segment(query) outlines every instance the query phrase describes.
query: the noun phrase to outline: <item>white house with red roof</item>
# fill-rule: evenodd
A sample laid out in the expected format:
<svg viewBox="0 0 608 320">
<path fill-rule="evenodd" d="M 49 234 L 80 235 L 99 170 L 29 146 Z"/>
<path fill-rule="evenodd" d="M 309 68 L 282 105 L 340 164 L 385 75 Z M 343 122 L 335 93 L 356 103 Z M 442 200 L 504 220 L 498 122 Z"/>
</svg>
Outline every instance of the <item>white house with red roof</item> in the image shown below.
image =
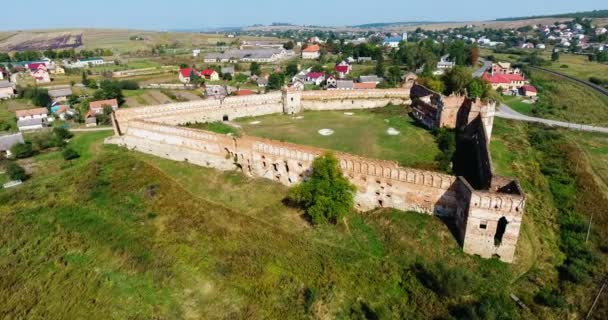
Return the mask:
<svg viewBox="0 0 608 320">
<path fill-rule="evenodd" d="M 36 83 L 47 83 L 51 81 L 50 78 L 46 64 L 42 63 L 32 63 L 27 65 L 30 72 L 30 74 L 36 81 Z"/>
<path fill-rule="evenodd" d="M 201 72 L 201 76 L 205 78 L 207 80 L 216 81 L 220 80 L 218 72 L 212 69 L 206 69 L 202 71 Z"/>
<path fill-rule="evenodd" d="M 90 113 L 95 114 L 102 114 L 103 112 L 104 107 L 111 107 L 115 112 L 118 108 L 118 103 L 117 99 L 107 99 L 109 100 L 104 100 L 94 101 L 90 102 Z"/>
<path fill-rule="evenodd" d="M 323 72 L 309 72 L 306 78 L 306 82 L 314 84 L 318 86 L 325 80 L 325 73 Z"/>
<path fill-rule="evenodd" d="M 302 59 L 306 59 L 313 60 L 318 59 L 320 56 L 320 46 L 315 44 L 311 44 L 306 47 L 306 48 L 302 50 Z"/>
<path fill-rule="evenodd" d="M 527 84 L 527 80 L 523 76 L 519 74 L 495 74 L 491 75 L 485 72 L 481 78 L 491 85 L 494 90 L 502 89 L 503 92 L 508 91 L 518 91 L 522 87 Z"/>
<path fill-rule="evenodd" d="M 179 78 L 180 82 L 185 83 L 190 83 L 192 73 L 196 74 L 200 76 L 199 72 L 192 68 L 181 68 L 179 74 Z"/>
</svg>

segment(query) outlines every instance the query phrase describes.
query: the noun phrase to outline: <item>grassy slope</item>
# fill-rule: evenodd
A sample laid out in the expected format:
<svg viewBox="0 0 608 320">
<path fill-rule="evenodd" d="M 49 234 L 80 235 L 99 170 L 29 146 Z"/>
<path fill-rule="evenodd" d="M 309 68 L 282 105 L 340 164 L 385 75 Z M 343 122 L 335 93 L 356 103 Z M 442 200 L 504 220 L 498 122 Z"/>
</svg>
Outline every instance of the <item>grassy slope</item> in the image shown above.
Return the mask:
<svg viewBox="0 0 608 320">
<path fill-rule="evenodd" d="M 404 166 L 411 166 L 434 169 L 434 158 L 439 152 L 432 134 L 416 125 L 406 113 L 406 108 L 394 106 L 371 111 L 367 110 L 354 110 L 352 116 L 345 115 L 344 111 L 318 112 L 304 112 L 302 120 L 284 115 L 273 115 L 254 118 L 239 119 L 238 122 L 246 134 L 283 141 L 313 146 L 357 154 L 363 156 L 397 161 Z M 321 136 L 318 131 L 325 128 L 334 129 L 334 134 L 330 136 Z M 389 136 L 386 132 L 391 126 L 402 133 L 397 136 Z M 261 121 L 260 125 L 251 125 L 252 121 Z"/>
<path fill-rule="evenodd" d="M 538 108 L 533 107 L 533 112 L 538 115 L 547 118 L 572 122 L 604 126 L 608 126 L 608 97 L 577 83 L 540 71 L 531 74 L 532 83 L 539 88 L 539 92 L 540 100 L 538 104 Z M 538 109 L 535 113 L 534 109 Z"/>
<path fill-rule="evenodd" d="M 86 155 L 70 168 L 44 176 L 36 176 L 20 188 L 0 192 L 1 247 L 0 264 L 5 271 L 0 275 L 1 315 L 55 318 L 75 317 L 134 318 L 172 318 L 223 317 L 254 318 L 352 317 L 365 308 L 381 317 L 395 317 L 445 314 L 449 305 L 509 286 L 510 266 L 462 254 L 449 230 L 437 219 L 419 214 L 384 211 L 365 216 L 349 216 L 348 226 L 310 228 L 295 210 L 284 208 L 281 202 L 287 189 L 268 181 L 255 181 L 234 173 L 224 173 L 160 159 L 112 147 L 102 147 L 92 141 L 81 141 L 81 146 L 90 145 L 96 152 L 91 159 Z M 409 267 L 417 261 L 431 263 L 441 261 L 447 266 L 474 270 L 470 296 L 458 298 L 440 298 L 420 283 Z"/>
<path fill-rule="evenodd" d="M 450 231 L 438 220 L 429 216 L 387 210 L 364 215 L 349 215 L 346 226 L 310 228 L 296 211 L 281 204 L 287 188 L 265 180 L 253 180 L 236 173 L 226 173 L 161 159 L 110 146 L 99 145 L 106 133 L 79 134 L 71 143 L 84 155 L 66 170 L 42 170 L 23 186 L 0 192 L 0 268 L 7 271 L 0 274 L 0 315 L 16 317 L 159 318 L 304 318 L 308 317 L 349 318 L 360 316 L 362 311 L 384 318 L 425 318 L 446 315 L 450 306 L 474 301 L 483 294 L 515 292 L 532 310 L 532 314 L 522 313 L 522 317 L 557 318 L 559 314 L 534 304 L 532 298 L 539 286 L 555 283 L 557 275 L 554 266 L 563 259 L 557 247 L 555 212 L 546 181 L 535 162 L 536 153 L 526 141 L 525 125 L 497 119 L 492 150 L 497 173 L 518 177 L 527 193 L 527 208 L 515 264 L 507 265 L 462 254 Z M 450 268 L 462 268 L 471 278 L 466 295 L 457 297 L 439 296 L 423 285 L 412 266 L 418 262 L 428 264 L 441 263 Z M 576 305 L 569 312 L 589 306 L 590 292 L 582 298 L 578 295 L 568 298 Z M 56 152 L 34 160 L 59 166 L 62 161 Z"/>
</svg>

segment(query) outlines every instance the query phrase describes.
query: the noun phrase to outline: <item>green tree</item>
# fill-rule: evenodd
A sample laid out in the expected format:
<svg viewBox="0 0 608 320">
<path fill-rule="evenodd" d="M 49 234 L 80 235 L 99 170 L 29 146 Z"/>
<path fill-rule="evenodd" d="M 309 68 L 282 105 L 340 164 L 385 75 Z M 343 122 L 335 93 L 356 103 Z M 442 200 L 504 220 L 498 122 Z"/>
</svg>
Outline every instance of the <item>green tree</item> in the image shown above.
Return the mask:
<svg viewBox="0 0 608 320">
<path fill-rule="evenodd" d="M 401 81 L 403 74 L 402 70 L 397 66 L 391 66 L 388 71 L 388 73 L 386 81 L 391 87 L 396 87 Z"/>
<path fill-rule="evenodd" d="M 31 157 L 34 153 L 32 146 L 30 143 L 21 143 L 13 146 L 10 150 L 13 157 L 18 159 Z"/>
<path fill-rule="evenodd" d="M 293 41 L 289 41 L 287 42 L 282 46 L 287 50 L 293 50 L 295 46 L 294 42 Z"/>
<path fill-rule="evenodd" d="M 8 165 L 6 169 L 6 173 L 8 177 L 12 180 L 19 180 L 23 181 L 27 179 L 27 175 L 24 169 L 15 162 L 11 161 Z"/>
<path fill-rule="evenodd" d="M 379 77 L 384 77 L 385 69 L 384 63 L 384 59 L 382 55 L 380 55 L 377 60 L 375 71 L 375 74 Z"/>
<path fill-rule="evenodd" d="M 559 52 L 555 51 L 553 51 L 551 56 L 551 60 L 554 62 L 560 61 L 559 60 L 560 56 Z"/>
<path fill-rule="evenodd" d="M 339 167 L 338 159 L 333 154 L 329 153 L 317 158 L 313 161 L 311 176 L 305 181 L 291 189 L 289 193 L 289 199 L 303 207 L 306 213 L 312 220 L 313 224 L 320 224 L 330 222 L 334 224 L 343 216 L 352 209 L 354 202 L 354 193 L 356 189 L 343 175 Z"/>
<path fill-rule="evenodd" d="M 64 140 L 69 139 L 74 136 L 73 135 L 67 128 L 61 127 L 54 127 L 53 130 L 53 134 L 59 139 Z"/>
<path fill-rule="evenodd" d="M 489 84 L 483 80 L 479 78 L 474 78 L 467 86 L 468 96 L 471 98 L 494 99 L 495 92 Z"/>
<path fill-rule="evenodd" d="M 446 87 L 444 93 L 448 95 L 455 92 L 462 92 L 466 87 L 472 80 L 472 76 L 468 69 L 461 66 L 455 66 L 455 67 L 447 71 L 443 77 L 444 82 Z"/>
<path fill-rule="evenodd" d="M 435 131 L 435 139 L 439 148 L 441 152 L 436 156 L 435 160 L 439 168 L 447 172 L 451 172 L 452 163 L 454 154 L 456 150 L 456 139 L 454 131 L 446 128 L 440 128 Z"/>
<path fill-rule="evenodd" d="M 298 64 L 294 62 L 290 62 L 286 67 L 286 71 L 285 71 L 287 76 L 291 77 L 295 76 L 298 72 Z"/>
<path fill-rule="evenodd" d="M 76 151 L 73 149 L 69 147 L 67 147 L 62 151 L 62 155 L 65 160 L 72 160 L 80 157 L 80 154 Z"/>
<path fill-rule="evenodd" d="M 277 90 L 281 89 L 284 84 L 285 80 L 285 75 L 281 73 L 274 73 L 270 75 L 266 89 L 269 90 Z"/>
<path fill-rule="evenodd" d="M 117 99 L 119 105 L 124 102 L 124 96 L 120 84 L 116 81 L 106 80 L 100 81 L 100 89 L 94 93 L 94 98 L 98 100 Z"/>
<path fill-rule="evenodd" d="M 260 64 L 256 62 L 252 62 L 250 65 L 250 71 L 252 75 L 258 75 L 258 77 L 261 73 L 261 68 Z"/>
</svg>

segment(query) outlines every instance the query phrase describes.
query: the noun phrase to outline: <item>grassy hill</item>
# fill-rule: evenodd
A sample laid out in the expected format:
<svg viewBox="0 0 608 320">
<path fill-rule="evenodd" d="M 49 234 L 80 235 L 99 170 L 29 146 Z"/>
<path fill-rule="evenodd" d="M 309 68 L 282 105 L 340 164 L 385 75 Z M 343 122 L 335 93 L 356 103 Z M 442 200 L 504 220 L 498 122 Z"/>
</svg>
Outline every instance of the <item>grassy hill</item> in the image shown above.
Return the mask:
<svg viewBox="0 0 608 320">
<path fill-rule="evenodd" d="M 497 173 L 518 177 L 527 193 L 527 206 L 515 264 L 510 265 L 463 254 L 450 230 L 437 217 L 391 210 L 380 210 L 364 214 L 351 213 L 337 226 L 311 227 L 296 209 L 286 207 L 282 202 L 288 190 L 283 186 L 263 179 L 250 179 L 237 172 L 223 172 L 166 160 L 102 144 L 106 132 L 80 133 L 69 142 L 83 157 L 66 166 L 58 150 L 27 160 L 33 169 L 32 178 L 23 185 L 9 190 L 0 190 L 0 298 L 0 317 L 4 318 L 207 319 L 231 318 L 238 319 L 267 318 L 297 319 L 310 318 L 458 318 L 556 319 L 584 314 L 598 289 L 592 277 L 578 283 L 561 282 L 558 267 L 566 257 L 560 248 L 559 213 L 553 188 L 555 181 L 539 165 L 545 154 L 528 141 L 529 125 L 497 120 L 492 148 Z M 541 288 L 560 288 L 567 305 L 550 308 L 538 302 L 535 297 Z M 521 310 L 507 297 L 511 293 L 517 295 L 531 310 Z M 593 229 L 591 244 L 600 244 L 603 228 Z M 605 272 L 605 256 L 598 255 L 597 276 Z M 605 145 L 601 138 L 594 145 Z"/>
</svg>

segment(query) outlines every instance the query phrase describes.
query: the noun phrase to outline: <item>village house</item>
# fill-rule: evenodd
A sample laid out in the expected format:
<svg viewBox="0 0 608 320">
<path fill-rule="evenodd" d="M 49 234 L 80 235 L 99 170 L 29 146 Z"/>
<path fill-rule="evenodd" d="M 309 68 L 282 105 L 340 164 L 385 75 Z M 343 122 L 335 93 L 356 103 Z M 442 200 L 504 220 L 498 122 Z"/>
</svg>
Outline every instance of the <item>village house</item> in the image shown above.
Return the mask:
<svg viewBox="0 0 608 320">
<path fill-rule="evenodd" d="M 213 81 L 217 81 L 220 80 L 219 74 L 215 70 L 211 69 L 206 69 L 202 71 L 201 72 L 201 77 L 203 77 L 207 80 Z"/>
<path fill-rule="evenodd" d="M 525 85 L 521 87 L 522 95 L 526 96 L 527 97 L 536 97 L 537 95 L 537 90 L 534 86 L 530 85 Z"/>
<path fill-rule="evenodd" d="M 14 97 L 15 95 L 15 89 L 14 84 L 8 81 L 4 80 L 0 80 L 0 100 L 10 99 Z"/>
<path fill-rule="evenodd" d="M 199 72 L 192 68 L 181 68 L 179 74 L 179 78 L 180 82 L 185 83 L 190 83 L 191 79 L 191 77 L 193 73 L 200 76 L 199 73 Z"/>
<path fill-rule="evenodd" d="M 118 109 L 118 103 L 117 99 L 107 99 L 109 100 L 104 100 L 94 101 L 90 102 L 89 107 L 90 112 L 95 115 L 102 114 L 104 111 L 104 107 L 111 107 L 114 112 Z"/>
<path fill-rule="evenodd" d="M 107 61 L 107 62 L 100 57 L 93 57 L 89 58 L 85 58 L 79 59 L 75 62 L 71 63 L 68 61 L 64 62 L 64 66 L 68 68 L 84 68 L 94 66 L 98 66 L 106 64 L 113 63 L 113 61 Z"/>
<path fill-rule="evenodd" d="M 335 70 L 338 74 L 339 78 L 345 78 L 350 72 L 350 65 L 349 65 L 344 61 L 337 65 L 336 64 Z"/>
<path fill-rule="evenodd" d="M 445 71 L 451 69 L 456 65 L 455 62 L 449 61 L 449 54 L 440 57 L 440 61 L 437 63 L 436 68 L 437 70 L 432 73 L 435 75 L 441 75 L 445 74 Z"/>
<path fill-rule="evenodd" d="M 94 113 L 95 112 L 90 111 L 86 114 L 85 119 L 85 126 L 88 127 L 93 127 L 97 126 L 97 119 Z"/>
<path fill-rule="evenodd" d="M 214 99 L 222 99 L 229 95 L 233 94 L 232 93 L 237 91 L 236 88 L 228 86 L 218 85 L 206 85 L 205 88 L 205 95 L 207 98 Z"/>
<path fill-rule="evenodd" d="M 358 81 L 360 83 L 373 83 L 378 84 L 385 80 L 384 79 L 375 75 L 361 75 L 363 76 L 359 76 Z"/>
<path fill-rule="evenodd" d="M 221 69 L 221 73 L 222 75 L 229 74 L 232 76 L 235 74 L 235 67 L 233 66 L 229 66 L 225 67 L 222 67 Z"/>
<path fill-rule="evenodd" d="M 68 115 L 69 116 L 74 116 L 77 114 L 76 110 L 71 108 L 67 105 L 56 105 L 51 108 L 51 112 L 57 116 L 62 120 L 66 120 Z"/>
<path fill-rule="evenodd" d="M 49 90 L 48 93 L 54 103 L 57 103 L 67 101 L 69 96 L 73 94 L 71 88 L 62 88 L 64 89 L 59 89 Z"/>
<path fill-rule="evenodd" d="M 267 86 L 268 82 L 269 81 L 265 78 L 263 77 L 259 77 L 256 79 L 256 83 L 258 87 L 263 88 Z"/>
<path fill-rule="evenodd" d="M 15 134 L 8 134 L 0 135 L 0 153 L 4 153 L 6 157 L 10 157 L 12 155 L 10 151 L 11 148 L 16 145 L 25 143 L 22 133 L 17 133 Z"/>
<path fill-rule="evenodd" d="M 48 112 L 47 108 L 33 108 L 35 109 L 17 110 L 16 112 L 17 124 L 19 131 L 24 131 L 42 129 L 46 125 L 48 118 Z"/>
<path fill-rule="evenodd" d="M 385 37 L 383 41 L 383 46 L 386 46 L 392 48 L 397 48 L 399 47 L 399 43 L 403 40 L 403 38 L 398 36 L 394 36 L 390 37 Z"/>
<path fill-rule="evenodd" d="M 302 50 L 302 59 L 314 60 L 319 58 L 320 56 L 320 49 L 319 45 L 312 44 L 312 45 L 307 46 L 306 48 Z"/>
<path fill-rule="evenodd" d="M 28 65 L 27 69 L 28 68 L 30 72 L 30 75 L 35 79 L 36 83 L 47 83 L 51 81 L 50 76 L 48 72 L 47 66 L 43 63 L 33 63 Z"/>
<path fill-rule="evenodd" d="M 524 86 L 527 82 L 523 76 L 519 74 L 497 74 L 491 75 L 485 72 L 481 78 L 491 85 L 494 90 L 502 91 L 503 94 L 507 93 L 516 94 L 518 93 L 520 88 Z"/>
<path fill-rule="evenodd" d="M 317 86 L 321 85 L 325 79 L 325 73 L 321 72 L 311 72 L 309 73 L 308 74 L 306 80 L 307 83 L 309 83 L 313 84 Z"/>
<path fill-rule="evenodd" d="M 521 73 L 520 69 L 511 67 L 511 63 L 505 62 L 498 62 L 492 64 L 491 74 L 493 75 L 500 74 L 519 74 Z"/>
</svg>

